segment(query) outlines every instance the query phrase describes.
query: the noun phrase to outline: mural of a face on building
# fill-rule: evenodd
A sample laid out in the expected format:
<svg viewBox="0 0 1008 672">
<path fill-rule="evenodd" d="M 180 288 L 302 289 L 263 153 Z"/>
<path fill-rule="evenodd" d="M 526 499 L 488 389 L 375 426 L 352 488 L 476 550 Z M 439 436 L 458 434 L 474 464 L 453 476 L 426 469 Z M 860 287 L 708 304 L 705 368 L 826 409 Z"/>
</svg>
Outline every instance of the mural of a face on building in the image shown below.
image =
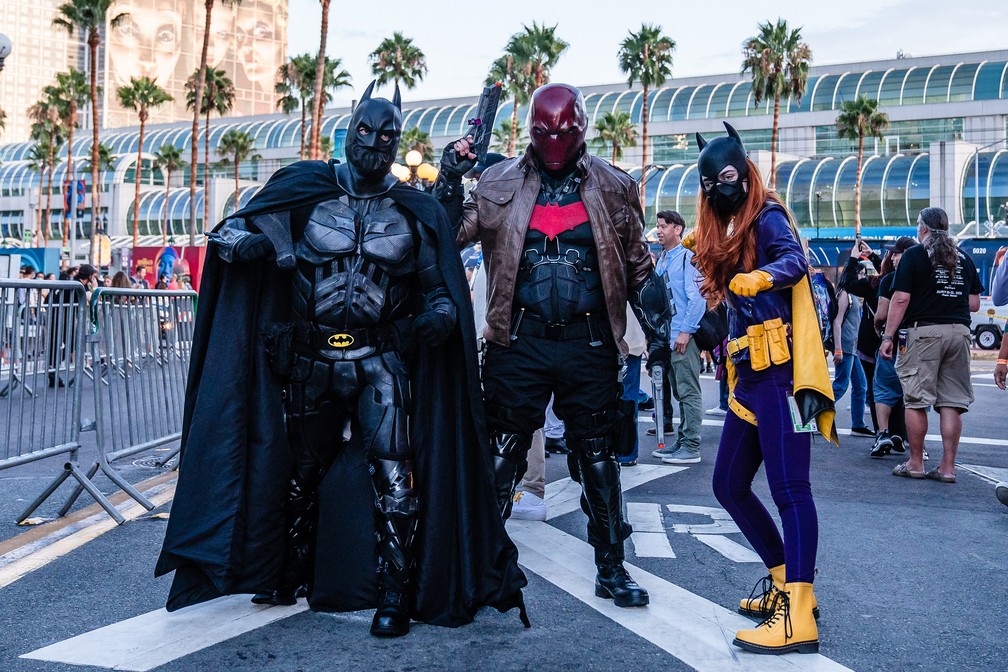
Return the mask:
<svg viewBox="0 0 1008 672">
<path fill-rule="evenodd" d="M 164 88 L 172 78 L 183 51 L 183 26 L 186 20 L 189 2 L 176 2 L 160 0 L 129 0 L 113 4 L 110 12 L 112 16 L 125 14 L 117 26 L 110 30 L 107 44 L 112 80 L 116 86 L 128 85 L 131 77 L 141 78 L 145 76 L 155 80 Z"/>
<path fill-rule="evenodd" d="M 285 44 L 282 38 L 286 33 L 287 15 L 286 2 L 271 0 L 260 0 L 242 4 L 234 16 L 234 32 L 236 43 L 236 59 L 248 82 L 259 91 L 265 91 L 273 95 L 277 70 L 284 61 Z"/>
</svg>

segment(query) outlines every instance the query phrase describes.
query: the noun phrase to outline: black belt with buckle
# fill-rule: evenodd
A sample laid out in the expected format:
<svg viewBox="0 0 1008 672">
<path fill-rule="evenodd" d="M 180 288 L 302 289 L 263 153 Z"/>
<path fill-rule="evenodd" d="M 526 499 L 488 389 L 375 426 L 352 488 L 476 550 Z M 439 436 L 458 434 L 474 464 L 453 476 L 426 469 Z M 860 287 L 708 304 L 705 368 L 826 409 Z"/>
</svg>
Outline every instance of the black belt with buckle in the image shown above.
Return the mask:
<svg viewBox="0 0 1008 672">
<path fill-rule="evenodd" d="M 512 320 L 511 340 L 517 340 L 518 335 L 536 337 L 559 341 L 568 340 L 587 339 L 593 347 L 601 346 L 610 332 L 608 323 L 601 314 L 587 313 L 575 316 L 568 322 L 561 324 L 554 324 L 548 323 L 538 316 L 523 308 L 514 313 Z"/>
<path fill-rule="evenodd" d="M 393 329 L 388 326 L 339 330 L 313 326 L 303 330 L 297 330 L 295 340 L 300 345 L 309 347 L 315 350 L 355 350 L 368 347 L 372 347 L 378 350 L 383 350 L 393 345 Z"/>
</svg>

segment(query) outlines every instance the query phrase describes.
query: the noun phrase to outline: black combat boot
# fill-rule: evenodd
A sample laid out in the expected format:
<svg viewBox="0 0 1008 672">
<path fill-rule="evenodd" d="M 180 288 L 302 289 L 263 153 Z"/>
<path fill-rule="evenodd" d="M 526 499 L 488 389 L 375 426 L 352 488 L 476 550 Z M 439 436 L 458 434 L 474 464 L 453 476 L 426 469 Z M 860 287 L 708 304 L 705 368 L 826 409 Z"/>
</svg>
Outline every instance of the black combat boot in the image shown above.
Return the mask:
<svg viewBox="0 0 1008 672">
<path fill-rule="evenodd" d="M 306 596 L 308 579 L 312 572 L 315 535 L 315 524 L 317 517 L 317 499 L 315 493 L 308 494 L 305 488 L 295 479 L 291 479 L 288 497 L 285 507 L 285 517 L 287 530 L 284 560 L 277 586 L 272 592 L 254 594 L 252 603 L 279 606 L 296 604 L 297 598 Z"/>
<path fill-rule="evenodd" d="M 612 598 L 616 607 L 633 607 L 644 606 L 649 603 L 649 597 L 647 591 L 637 584 L 630 576 L 623 565 L 624 555 L 623 542 L 604 548 L 595 548 L 595 560 L 598 572 L 595 582 L 595 596 L 607 599 Z"/>
<path fill-rule="evenodd" d="M 492 433 L 492 454 L 495 482 L 495 486 L 499 509 L 503 520 L 509 518 L 513 504 L 513 500 L 517 486 L 527 469 L 527 457 L 532 439 L 531 435 L 498 431 Z"/>
<path fill-rule="evenodd" d="M 410 611 L 412 594 L 413 548 L 418 521 L 419 503 L 412 482 L 413 467 L 409 459 L 391 459 L 371 458 L 369 462 L 373 485 L 375 489 L 378 545 L 380 559 L 379 574 L 379 600 L 370 631 L 373 636 L 396 637 L 408 634 L 410 625 Z"/>
</svg>

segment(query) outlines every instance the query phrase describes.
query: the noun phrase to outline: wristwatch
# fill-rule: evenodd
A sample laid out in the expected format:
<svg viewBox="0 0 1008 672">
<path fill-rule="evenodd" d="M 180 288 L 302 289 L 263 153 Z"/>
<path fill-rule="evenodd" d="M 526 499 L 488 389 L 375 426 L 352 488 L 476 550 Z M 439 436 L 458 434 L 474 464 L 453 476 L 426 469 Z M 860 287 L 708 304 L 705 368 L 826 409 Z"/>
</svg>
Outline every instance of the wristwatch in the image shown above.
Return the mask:
<svg viewBox="0 0 1008 672">
<path fill-rule="evenodd" d="M 889 335 L 883 335 L 881 340 L 884 342 L 887 341 L 891 341 L 893 340 L 893 336 Z"/>
</svg>

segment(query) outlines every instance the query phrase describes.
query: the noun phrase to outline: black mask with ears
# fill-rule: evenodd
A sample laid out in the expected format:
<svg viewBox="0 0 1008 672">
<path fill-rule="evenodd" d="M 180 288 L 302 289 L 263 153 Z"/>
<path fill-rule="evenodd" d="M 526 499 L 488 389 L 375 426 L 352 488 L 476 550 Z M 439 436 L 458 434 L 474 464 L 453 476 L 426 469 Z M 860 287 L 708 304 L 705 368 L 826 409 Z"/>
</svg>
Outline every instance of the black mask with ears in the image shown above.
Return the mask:
<svg viewBox="0 0 1008 672">
<path fill-rule="evenodd" d="M 365 91 L 350 120 L 345 141 L 345 154 L 354 184 L 359 186 L 384 184 L 396 157 L 402 129 L 402 119 L 399 87 L 396 86 L 392 101 L 371 96 L 376 83 L 372 81 Z"/>
<path fill-rule="evenodd" d="M 718 137 L 708 142 L 697 132 L 696 138 L 700 153 L 698 159 L 698 168 L 701 189 L 720 219 L 727 222 L 740 209 L 747 196 L 747 190 L 743 182 L 748 180 L 749 174 L 746 150 L 738 133 L 729 123 L 723 122 L 728 133 L 727 137 Z M 736 181 L 724 182 L 719 180 L 720 175 L 728 165 L 734 167 L 738 175 Z M 705 180 L 709 181 L 711 186 L 705 187 Z"/>
</svg>

